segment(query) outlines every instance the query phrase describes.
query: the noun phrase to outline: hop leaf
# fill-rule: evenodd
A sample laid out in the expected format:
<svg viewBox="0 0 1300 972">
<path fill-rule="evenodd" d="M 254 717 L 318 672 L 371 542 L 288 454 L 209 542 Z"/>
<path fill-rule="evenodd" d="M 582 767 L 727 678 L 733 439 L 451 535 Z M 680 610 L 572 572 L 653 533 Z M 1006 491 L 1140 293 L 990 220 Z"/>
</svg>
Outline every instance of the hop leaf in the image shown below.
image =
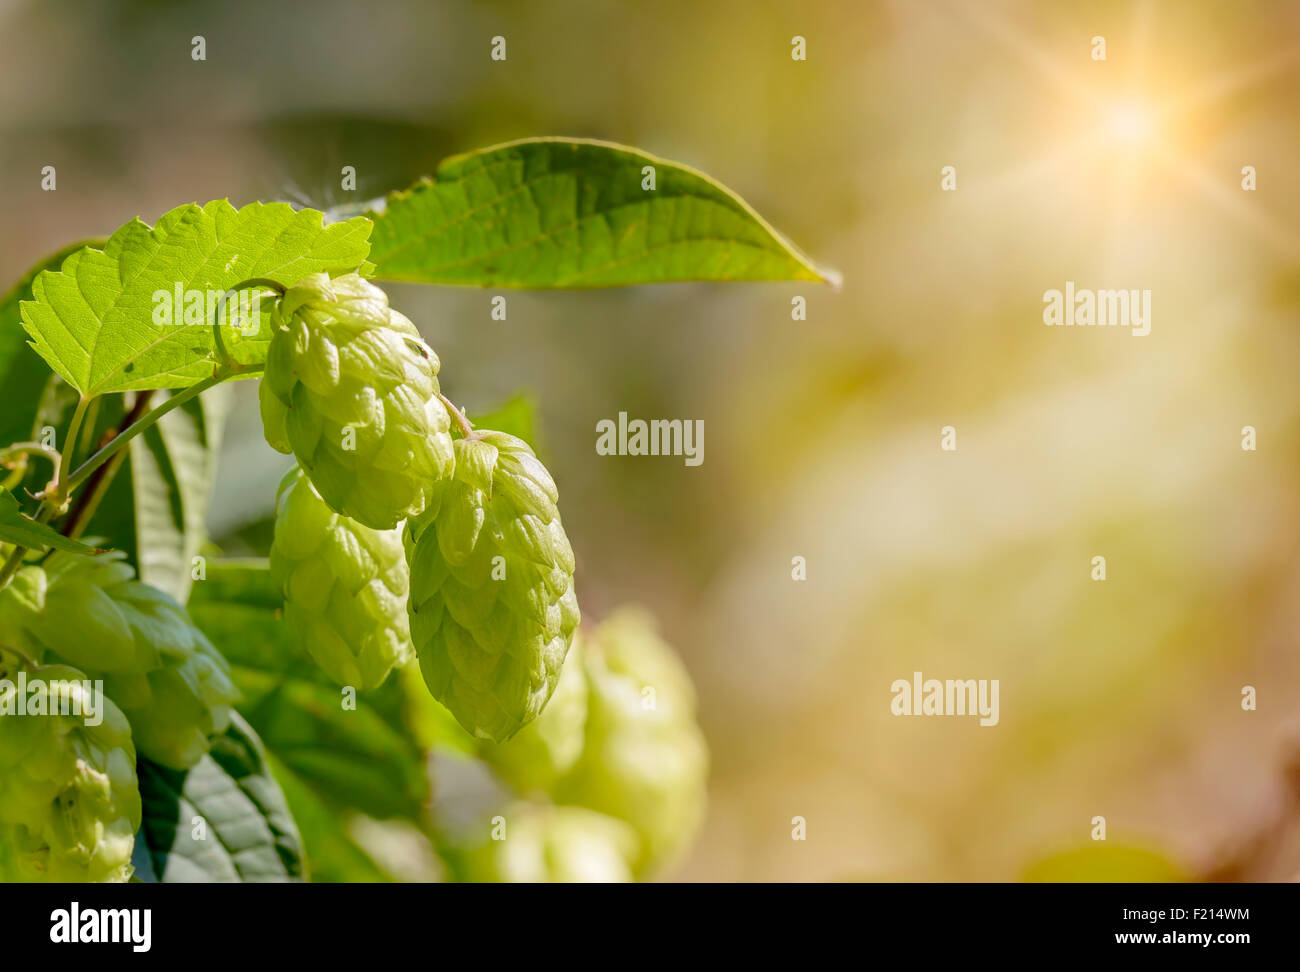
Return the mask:
<svg viewBox="0 0 1300 972">
<path fill-rule="evenodd" d="M 97 698 L 84 673 L 63 665 L 35 666 L 18 663 L 13 655 L 0 650 L 0 711 L 3 715 L 3 730 L 0 734 L 0 882 L 74 882 L 127 881 L 135 834 L 142 819 L 130 725 L 121 711 L 106 696 Z M 19 675 L 24 677 L 26 713 L 21 712 L 18 696 Z M 40 713 L 33 712 L 38 693 L 44 697 Z"/>
<path fill-rule="evenodd" d="M 639 832 L 643 844 L 634 869 L 638 876 L 666 867 L 691 843 L 705 811 L 708 759 L 707 747 L 695 720 L 695 699 L 691 679 L 669 646 L 660 639 L 649 616 L 637 609 L 625 608 L 610 616 L 584 643 L 585 670 L 589 689 L 585 744 L 582 757 L 569 777 L 555 791 L 560 802 L 579 804 L 628 822 Z"/>
<path fill-rule="evenodd" d="M 368 690 L 381 685 L 393 667 L 405 664 L 412 654 L 407 613 L 408 574 L 400 529 L 377 531 L 332 511 L 299 468 L 288 473 L 280 487 L 271 563 L 271 571 L 285 598 L 285 615 L 301 647 L 338 683 Z"/>
<path fill-rule="evenodd" d="M 497 741 L 507 740 L 538 715 L 554 690 L 580 616 L 573 586 L 574 557 L 557 510 L 558 495 L 553 479 L 525 442 L 504 433 L 483 431 L 455 441 L 455 474 L 436 488 L 429 511 L 406 525 L 405 544 L 411 571 L 410 619 L 412 636 L 428 688 L 472 735 Z"/>
<path fill-rule="evenodd" d="M 434 485 L 451 474 L 450 416 L 438 396 L 438 359 L 409 320 L 389 308 L 386 294 L 354 273 L 333 279 L 316 273 L 288 291 L 273 311 L 271 340 L 260 395 L 266 438 L 271 447 L 295 454 L 321 496 L 335 510 L 375 530 L 386 530 L 426 509 Z"/>
<path fill-rule="evenodd" d="M 638 836 L 626 823 L 580 807 L 518 804 L 503 814 L 505 831 L 503 839 L 488 839 L 455 856 L 459 877 L 469 882 L 516 883 L 616 883 L 632 881 L 631 864 L 637 854 Z"/>
<path fill-rule="evenodd" d="M 43 604 L 38 612 L 29 612 L 23 622 L 26 633 L 42 647 L 45 656 L 75 665 L 93 679 L 103 679 L 105 691 L 129 718 L 136 748 L 151 760 L 174 769 L 188 769 L 210 749 L 210 738 L 225 731 L 238 693 L 230 677 L 230 667 L 181 607 L 165 593 L 135 580 L 132 568 L 117 553 L 88 558 L 57 553 L 47 561 Z M 24 588 L 39 589 L 41 582 L 28 578 Z M 42 568 L 30 567 L 19 573 L 40 572 Z"/>
<path fill-rule="evenodd" d="M 519 792 L 549 791 L 557 781 L 574 766 L 582 753 L 587 709 L 587 687 L 582 664 L 580 635 L 576 634 L 554 692 L 541 714 L 507 742 L 496 744 L 484 741 L 480 746 L 480 753 L 502 778 Z"/>
</svg>

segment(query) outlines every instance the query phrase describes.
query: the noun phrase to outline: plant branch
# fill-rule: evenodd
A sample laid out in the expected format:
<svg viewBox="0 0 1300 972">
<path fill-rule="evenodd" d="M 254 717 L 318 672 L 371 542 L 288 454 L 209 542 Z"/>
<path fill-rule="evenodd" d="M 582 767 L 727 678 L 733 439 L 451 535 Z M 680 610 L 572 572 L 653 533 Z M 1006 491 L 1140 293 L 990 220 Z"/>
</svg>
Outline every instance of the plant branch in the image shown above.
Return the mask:
<svg viewBox="0 0 1300 972">
<path fill-rule="evenodd" d="M 160 405 L 134 422 L 88 459 L 69 477 L 66 488 L 71 491 L 87 479 L 96 469 L 119 452 L 134 438 L 151 427 L 165 415 L 218 384 L 237 375 L 260 371 L 263 366 L 239 366 L 218 371 L 211 376 L 173 395 Z"/>
<path fill-rule="evenodd" d="M 63 534 L 73 539 L 78 539 L 89 523 L 127 455 L 126 451 L 120 451 L 94 471 L 85 489 L 79 493 L 77 500 L 62 528 Z M 122 427 L 129 427 L 141 418 L 154 394 L 153 389 L 138 393 L 131 409 L 124 417 L 121 423 Z M 111 430 L 102 445 L 107 445 L 118 434 L 117 430 Z"/>
</svg>

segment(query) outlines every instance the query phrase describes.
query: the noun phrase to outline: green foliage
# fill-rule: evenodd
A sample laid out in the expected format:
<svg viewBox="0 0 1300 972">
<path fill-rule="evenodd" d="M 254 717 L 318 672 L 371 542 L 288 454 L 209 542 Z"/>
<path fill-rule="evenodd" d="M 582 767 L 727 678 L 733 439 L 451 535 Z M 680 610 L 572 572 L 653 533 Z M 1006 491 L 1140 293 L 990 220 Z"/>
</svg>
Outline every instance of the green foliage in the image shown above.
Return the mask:
<svg viewBox="0 0 1300 972">
<path fill-rule="evenodd" d="M 395 829 L 440 844 L 454 880 L 625 880 L 649 873 L 680 853 L 699 821 L 707 763 L 685 674 L 645 625 L 617 618 L 598 629 L 591 658 L 567 657 L 579 622 L 572 551 L 559 518 L 557 487 L 528 444 L 536 435 L 536 404 L 518 395 L 473 428 L 440 397 L 437 356 L 367 277 L 496 287 L 583 288 L 684 280 L 829 280 L 738 197 L 699 173 L 619 145 L 537 138 L 446 160 L 432 179 L 389 197 L 375 213 L 327 223 L 321 213 L 277 204 L 194 203 L 45 258 L 0 300 L 0 439 L 6 483 L 0 490 L 0 675 L 19 669 L 102 679 L 108 698 L 101 728 L 37 716 L 9 721 L 0 737 L 0 876 L 35 879 L 195 881 L 387 880 L 392 876 L 365 842 Z M 226 408 L 220 382 L 266 370 L 259 391 L 268 442 L 296 455 L 308 478 L 294 477 L 283 498 L 270 561 L 215 561 L 197 570 Z M 429 755 L 484 760 L 527 801 L 510 804 L 507 841 L 456 843 L 430 815 Z M 223 323 L 214 312 L 236 287 L 263 300 L 257 312 L 231 301 Z M 663 693 L 657 715 L 638 710 L 646 682 Z M 421 664 L 402 666 L 413 639 Z"/>
<path fill-rule="evenodd" d="M 202 324 L 154 324 L 155 294 L 174 295 L 178 284 L 184 293 L 223 293 L 250 278 L 269 278 L 287 286 L 314 272 L 347 272 L 363 265 L 368 251 L 369 221 L 360 218 L 325 226 L 320 212 L 293 209 L 286 204 L 252 203 L 237 211 L 228 201 L 218 200 L 201 207 L 193 203 L 169 211 L 152 228 L 137 219 L 123 226 L 100 248 L 86 246 L 67 257 L 58 270 L 44 269 L 32 283 L 33 300 L 22 305 L 23 322 L 36 350 L 62 379 L 86 396 L 129 390 L 186 387 L 212 374 L 217 349 L 206 309 Z M 233 353 L 245 365 L 264 361 L 265 339 L 238 341 L 232 333 Z"/>
<path fill-rule="evenodd" d="M 619 144 L 547 137 L 520 141 L 446 159 L 432 179 L 391 195 L 370 215 L 375 222 L 371 257 L 380 280 L 522 288 L 593 288 L 679 281 L 834 280 L 834 273 L 816 268 L 739 197 L 700 172 Z M 655 189 L 642 189 L 646 166 L 654 169 Z"/>
<path fill-rule="evenodd" d="M 262 737 L 300 823 L 313 875 L 339 880 L 370 880 L 361 872 L 378 869 L 348 835 L 344 823 L 351 812 L 420 822 L 428 790 L 423 747 L 416 729 L 417 714 L 404 679 L 389 679 L 384 686 L 356 697 L 355 710 L 344 709 L 342 691 L 300 650 L 295 632 L 278 615 L 283 597 L 265 562 L 216 562 L 209 565 L 207 579 L 196 585 L 190 607 L 197 622 L 232 663 L 233 677 L 242 694 L 241 710 Z"/>
<path fill-rule="evenodd" d="M 229 397 L 227 388 L 218 387 L 173 411 L 129 444 L 123 469 L 108 490 L 88 528 L 89 535 L 115 537 L 117 549 L 124 551 L 136 566 L 141 580 L 163 591 L 184 604 L 193 583 L 193 561 L 207 540 L 206 515 L 214 482 Z M 156 402 L 166 401 L 166 392 L 154 397 Z"/>
<path fill-rule="evenodd" d="M 0 491 L 0 541 L 41 550 L 56 549 L 86 554 L 95 553 L 94 548 L 63 536 L 47 525 L 36 521 L 22 514 L 17 501 L 10 492 Z"/>
<path fill-rule="evenodd" d="M 145 814 L 135 857 L 137 874 L 141 879 L 167 883 L 296 881 L 305 878 L 303 853 L 297 827 L 280 790 L 269 771 L 260 739 L 237 714 L 226 732 L 214 744 L 210 753 L 189 770 L 179 771 L 140 761 L 140 790 Z"/>
<path fill-rule="evenodd" d="M 102 246 L 104 241 L 92 240 L 68 246 L 38 263 L 0 299 L 0 387 L 4 390 L 5 406 L 0 412 L 0 444 L 33 437 L 43 423 L 37 421 L 39 406 L 51 377 L 41 366 L 41 359 L 27 344 L 27 334 L 23 331 L 20 309 L 21 302 L 32 300 L 32 285 L 38 274 L 47 269 L 57 269 L 69 255 L 88 246 Z"/>
</svg>

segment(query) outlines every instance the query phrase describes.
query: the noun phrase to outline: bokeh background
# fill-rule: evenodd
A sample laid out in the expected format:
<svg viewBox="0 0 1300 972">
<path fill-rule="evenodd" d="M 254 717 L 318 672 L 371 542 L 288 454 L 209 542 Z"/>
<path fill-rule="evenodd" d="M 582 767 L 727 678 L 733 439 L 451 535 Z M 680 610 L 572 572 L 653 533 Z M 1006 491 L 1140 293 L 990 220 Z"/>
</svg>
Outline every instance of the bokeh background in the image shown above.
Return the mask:
<svg viewBox="0 0 1300 972">
<path fill-rule="evenodd" d="M 1300 722 L 1300 145 L 1300 5 L 1293 2 L 685 2 L 19 2 L 0 0 L 0 277 L 11 280 L 57 247 L 188 201 L 278 199 L 322 207 L 374 198 L 430 172 L 445 155 L 543 133 L 615 139 L 700 168 L 732 187 L 814 258 L 843 272 L 842 290 L 800 285 L 682 285 L 601 292 L 513 293 L 507 322 L 492 322 L 485 291 L 392 286 L 392 297 L 442 355 L 446 393 L 475 413 L 524 391 L 539 404 L 541 451 L 560 484 L 585 613 L 597 617 L 626 600 L 648 603 L 694 674 L 713 757 L 710 815 L 694 851 L 674 876 L 685 880 L 1017 880 L 1041 860 L 1088 844 L 1094 814 L 1107 817 L 1109 844 L 1148 849 L 1184 876 L 1287 880 L 1300 876 L 1294 749 Z M 262 444 L 252 386 L 240 388 L 210 521 L 213 538 L 238 550 L 269 512 L 284 460 Z M 890 716 L 890 683 L 912 675 L 1001 680 L 1001 724 Z M 1065 284 L 1152 290 L 1152 333 L 1043 327 L 1042 293 Z M 595 424 L 618 415 L 705 420 L 705 462 L 595 455 Z M 357 167 L 358 192 L 339 190 L 341 166 Z M 39 190 L 44 164 L 57 165 L 58 191 Z M 495 34 L 508 38 L 505 64 L 487 57 Z M 791 61 L 791 36 L 807 37 L 808 61 Z M 808 321 L 791 321 L 792 296 L 808 298 Z M 956 427 L 958 451 L 940 451 L 940 429 Z M 945 165 L 957 167 L 957 192 L 939 191 Z M 1242 686 L 1257 687 L 1259 710 L 1242 711 Z M 207 62 L 190 60 L 193 35 L 207 38 Z M 807 557 L 808 580 L 791 581 L 793 556 Z M 1107 557 L 1108 580 L 1090 580 L 1095 555 Z M 1240 448 L 1245 425 L 1258 429 L 1258 451 Z M 1257 168 L 1258 190 L 1241 190 L 1244 165 Z M 807 841 L 791 840 L 793 817 L 807 819 Z M 1091 59 L 1095 35 L 1106 37 L 1107 60 Z"/>
</svg>

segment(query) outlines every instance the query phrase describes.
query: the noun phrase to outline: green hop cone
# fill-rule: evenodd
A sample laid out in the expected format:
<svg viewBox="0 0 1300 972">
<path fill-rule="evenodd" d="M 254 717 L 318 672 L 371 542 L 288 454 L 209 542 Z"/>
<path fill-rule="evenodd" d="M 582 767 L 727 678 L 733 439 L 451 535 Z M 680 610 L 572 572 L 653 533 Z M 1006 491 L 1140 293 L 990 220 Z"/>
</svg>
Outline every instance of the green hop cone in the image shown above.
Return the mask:
<svg viewBox="0 0 1300 972">
<path fill-rule="evenodd" d="M 409 577 L 400 529 L 377 531 L 332 511 L 299 468 L 286 475 L 278 495 L 275 533 L 270 558 L 272 574 L 285 597 L 285 616 L 302 648 L 311 655 L 330 678 L 341 684 L 367 691 L 383 683 L 394 666 L 404 665 L 412 655 L 406 603 Z"/>
<path fill-rule="evenodd" d="M 321 496 L 334 510 L 373 529 L 386 530 L 426 509 L 434 485 L 450 475 L 453 458 L 449 415 L 439 396 L 439 360 L 407 318 L 389 308 L 386 294 L 354 273 L 333 279 L 316 273 L 289 290 L 274 308 L 265 372 L 259 391 L 265 434 L 271 447 L 296 456 Z"/>
<path fill-rule="evenodd" d="M 636 832 L 626 823 L 581 807 L 519 804 L 506 811 L 494 825 L 497 839 L 487 839 L 455 857 L 457 873 L 464 881 L 480 883 L 616 883 L 632 881 L 631 865 L 636 855 L 639 841 Z"/>
<path fill-rule="evenodd" d="M 582 754 L 587 707 L 587 687 L 581 659 L 581 635 L 576 634 L 554 692 L 541 714 L 505 743 L 480 742 L 480 755 L 518 792 L 549 791 L 559 779 L 573 767 Z"/>
<path fill-rule="evenodd" d="M 0 882 L 96 882 L 129 880 L 135 834 L 141 822 L 141 805 L 130 725 L 122 712 L 105 696 L 96 694 L 83 672 L 63 665 L 36 666 L 18 661 L 16 655 L 0 649 Z"/>
<path fill-rule="evenodd" d="M 26 632 L 42 646 L 46 658 L 62 660 L 86 672 L 91 679 L 103 679 L 105 691 L 129 718 L 136 748 L 152 761 L 177 770 L 190 768 L 210 750 L 210 739 L 226 730 L 238 692 L 231 679 L 229 665 L 194 624 L 185 609 L 166 594 L 134 579 L 134 572 L 119 553 L 90 558 L 60 553 L 47 560 L 43 605 L 25 621 Z M 26 589 L 40 589 L 38 582 L 25 580 Z M 42 570 L 32 566 L 19 573 Z"/>
<path fill-rule="evenodd" d="M 619 609 L 584 640 L 584 662 L 589 689 L 585 747 L 576 768 L 556 789 L 557 800 L 588 807 L 630 823 L 642 837 L 642 848 L 634 869 L 638 877 L 669 866 L 691 843 L 704 817 L 709 753 L 695 718 L 695 694 L 690 678 L 671 648 L 658 637 L 652 618 L 636 608 Z"/>
<path fill-rule="evenodd" d="M 411 579 L 410 615 L 412 636 L 427 687 L 472 735 L 500 742 L 510 738 L 540 713 L 554 690 L 580 617 L 573 585 L 574 558 L 557 509 L 558 493 L 552 478 L 525 442 L 502 432 L 481 431 L 455 441 L 455 472 L 435 489 L 429 510 L 406 525 L 405 541 Z"/>
</svg>

